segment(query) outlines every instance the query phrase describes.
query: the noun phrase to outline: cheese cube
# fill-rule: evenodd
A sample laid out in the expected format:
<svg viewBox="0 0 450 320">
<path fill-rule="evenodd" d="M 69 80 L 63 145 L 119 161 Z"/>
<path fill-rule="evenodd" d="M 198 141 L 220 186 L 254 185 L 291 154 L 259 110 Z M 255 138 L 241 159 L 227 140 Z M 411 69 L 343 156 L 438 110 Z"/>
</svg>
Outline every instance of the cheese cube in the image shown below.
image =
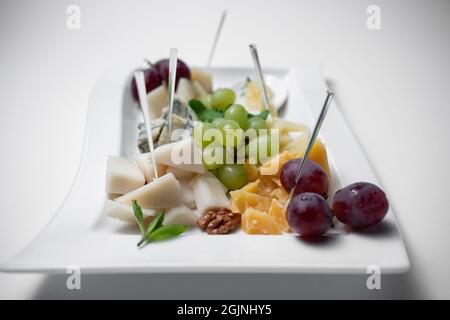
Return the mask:
<svg viewBox="0 0 450 320">
<path fill-rule="evenodd" d="M 182 140 L 163 145 L 155 149 L 155 159 L 157 163 L 163 164 L 168 166 L 177 168 L 197 173 L 204 173 L 205 169 L 202 162 L 202 152 L 199 148 L 194 142 L 192 137 L 188 137 Z"/>
<path fill-rule="evenodd" d="M 143 208 L 149 209 L 168 208 L 178 206 L 182 204 L 181 188 L 177 179 L 170 173 L 169 173 L 149 183 L 138 189 L 124 195 L 116 199 L 120 203 L 131 206 L 132 200 L 136 200 L 139 205 Z"/>
<path fill-rule="evenodd" d="M 136 222 L 133 209 L 131 206 L 125 205 L 116 201 L 111 200 L 107 200 L 105 204 L 104 213 L 109 216 L 116 219 L 121 220 L 121 221 L 134 224 Z M 146 218 L 155 214 L 155 210 L 146 209 L 142 209 L 143 214 L 145 219 Z"/>
<path fill-rule="evenodd" d="M 141 187 L 145 184 L 145 179 L 143 173 L 130 161 L 122 157 L 114 156 L 109 156 L 107 162 L 106 185 L 106 192 L 109 194 L 124 194 Z"/>
<path fill-rule="evenodd" d="M 212 173 L 208 172 L 202 175 L 199 175 L 192 180 L 190 184 L 192 188 L 194 195 L 195 201 L 197 208 L 197 212 L 201 215 L 205 214 L 208 210 L 216 208 L 230 208 L 230 202 L 226 194 L 226 188 Z"/>
</svg>

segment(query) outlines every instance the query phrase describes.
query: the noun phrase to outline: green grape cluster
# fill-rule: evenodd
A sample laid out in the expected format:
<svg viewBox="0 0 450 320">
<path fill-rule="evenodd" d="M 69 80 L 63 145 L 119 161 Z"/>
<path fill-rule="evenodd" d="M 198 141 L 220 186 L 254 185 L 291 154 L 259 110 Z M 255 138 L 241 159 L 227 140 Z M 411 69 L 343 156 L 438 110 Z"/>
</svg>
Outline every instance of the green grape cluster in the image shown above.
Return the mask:
<svg viewBox="0 0 450 320">
<path fill-rule="evenodd" d="M 237 163 L 235 157 L 237 149 L 245 148 L 246 161 L 250 160 L 250 155 L 254 154 L 251 160 L 260 163 L 272 154 L 270 146 L 270 135 L 266 135 L 268 127 L 266 121 L 261 117 L 249 115 L 245 107 L 239 104 L 235 104 L 236 96 L 233 90 L 228 88 L 221 88 L 202 98 L 201 101 L 208 109 L 214 109 L 223 112 L 223 117 L 217 117 L 211 122 L 202 122 L 196 125 L 193 133 L 195 141 L 203 150 L 203 162 L 206 168 L 214 173 L 228 189 L 233 190 L 243 187 L 248 181 L 245 169 L 243 164 Z M 254 134 L 245 136 L 249 129 L 254 130 Z M 251 150 L 256 150 L 253 154 Z"/>
</svg>

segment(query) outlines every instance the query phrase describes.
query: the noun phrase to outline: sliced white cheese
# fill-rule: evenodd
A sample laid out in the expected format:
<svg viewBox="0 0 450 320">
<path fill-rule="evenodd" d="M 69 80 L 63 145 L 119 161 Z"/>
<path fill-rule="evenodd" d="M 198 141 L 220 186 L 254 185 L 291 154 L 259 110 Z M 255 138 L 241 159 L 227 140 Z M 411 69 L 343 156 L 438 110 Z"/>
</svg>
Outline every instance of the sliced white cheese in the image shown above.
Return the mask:
<svg viewBox="0 0 450 320">
<path fill-rule="evenodd" d="M 195 209 L 196 207 L 195 199 L 193 191 L 191 186 L 190 186 L 188 181 L 181 181 L 180 184 L 182 196 L 182 200 L 184 204 L 188 207 L 192 209 Z"/>
<path fill-rule="evenodd" d="M 182 100 L 186 106 L 189 101 L 189 100 L 193 99 L 195 95 L 193 87 L 190 80 L 185 78 L 180 78 L 178 84 L 176 92 L 176 96 L 181 100 Z"/>
<path fill-rule="evenodd" d="M 201 98 L 206 95 L 208 94 L 208 93 L 205 88 L 201 85 L 199 81 L 192 81 L 192 83 L 194 91 L 196 98 Z"/>
<path fill-rule="evenodd" d="M 116 201 L 111 200 L 107 200 L 105 204 L 104 213 L 109 216 L 116 219 L 121 220 L 121 221 L 134 224 L 136 222 L 133 209 L 131 206 L 125 205 Z M 155 214 L 155 210 L 147 209 L 142 209 L 143 214 L 145 219 L 146 218 Z"/>
<path fill-rule="evenodd" d="M 192 226 L 196 226 L 196 222 L 199 217 L 196 212 L 184 205 L 181 206 L 175 207 L 174 207 L 165 211 L 164 225 L 181 224 Z"/>
<path fill-rule="evenodd" d="M 212 92 L 212 86 L 213 88 L 212 79 L 212 75 L 209 73 L 201 69 L 197 68 L 192 68 L 190 69 L 191 73 L 191 79 L 194 83 L 194 81 L 198 81 L 207 92 Z"/>
<path fill-rule="evenodd" d="M 161 117 L 162 113 L 162 109 L 166 107 L 168 103 L 168 92 L 166 87 L 163 84 L 158 87 L 154 89 L 147 94 L 147 99 L 148 103 L 149 113 L 152 119 L 157 119 Z"/>
<path fill-rule="evenodd" d="M 166 173 L 172 173 L 177 179 L 178 180 L 185 180 L 192 179 L 195 175 L 197 173 L 190 171 L 184 170 L 179 168 L 171 167 L 167 166 L 169 167 L 166 167 Z"/>
<path fill-rule="evenodd" d="M 136 200 L 139 205 L 143 208 L 149 209 L 168 208 L 178 206 L 182 204 L 181 189 L 178 181 L 172 173 L 168 173 L 149 183 L 140 188 L 118 198 L 115 200 L 126 205 L 131 205 L 132 200 Z"/>
<path fill-rule="evenodd" d="M 208 172 L 202 175 L 199 175 L 192 180 L 190 184 L 192 188 L 197 208 L 197 212 L 202 215 L 206 213 L 210 209 L 223 207 L 225 208 L 229 208 L 230 202 L 226 194 L 226 188 L 212 173 Z"/>
<path fill-rule="evenodd" d="M 192 137 L 189 137 L 182 140 L 163 145 L 155 149 L 155 159 L 157 163 L 163 164 L 168 166 L 177 168 L 197 173 L 204 173 L 205 169 L 202 163 L 202 153 L 199 147 L 194 142 Z"/>
<path fill-rule="evenodd" d="M 152 161 L 151 153 L 143 153 L 136 156 L 136 161 L 137 165 L 143 174 L 147 183 L 151 182 L 155 178 L 154 169 L 154 165 Z M 156 163 L 157 170 L 158 176 L 160 176 L 164 175 L 166 170 L 167 166 L 164 165 L 159 163 Z"/>
<path fill-rule="evenodd" d="M 143 186 L 145 183 L 145 179 L 143 173 L 130 161 L 122 157 L 114 156 L 109 156 L 107 162 L 106 187 L 106 192 L 109 194 L 124 194 Z"/>
</svg>

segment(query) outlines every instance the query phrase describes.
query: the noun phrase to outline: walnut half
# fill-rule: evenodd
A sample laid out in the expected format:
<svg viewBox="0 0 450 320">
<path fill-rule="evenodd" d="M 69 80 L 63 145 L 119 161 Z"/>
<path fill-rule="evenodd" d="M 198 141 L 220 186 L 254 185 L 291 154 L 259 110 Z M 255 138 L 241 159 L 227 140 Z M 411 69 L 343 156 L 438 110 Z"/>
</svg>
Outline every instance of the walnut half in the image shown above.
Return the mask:
<svg viewBox="0 0 450 320">
<path fill-rule="evenodd" d="M 234 213 L 226 208 L 218 208 L 210 210 L 196 221 L 199 228 L 205 231 L 209 234 L 215 235 L 218 234 L 225 234 L 229 233 L 233 231 L 239 227 L 241 222 L 241 215 L 238 213 Z"/>
</svg>

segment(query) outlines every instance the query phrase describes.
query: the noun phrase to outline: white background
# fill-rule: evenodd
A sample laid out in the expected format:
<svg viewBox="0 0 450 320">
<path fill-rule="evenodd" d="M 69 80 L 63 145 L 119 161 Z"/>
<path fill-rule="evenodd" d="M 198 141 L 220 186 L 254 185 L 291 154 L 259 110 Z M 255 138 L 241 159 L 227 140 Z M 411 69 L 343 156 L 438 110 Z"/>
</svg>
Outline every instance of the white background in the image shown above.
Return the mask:
<svg viewBox="0 0 450 320">
<path fill-rule="evenodd" d="M 450 214 L 448 196 L 450 175 L 449 128 L 450 113 L 448 91 L 450 68 L 450 1 L 268 1 L 130 1 L 110 0 L 34 1 L 0 0 L 0 137 L 2 152 L 0 159 L 0 261 L 5 261 L 29 242 L 49 220 L 62 202 L 75 176 L 81 153 L 87 104 L 90 91 L 100 73 L 120 59 L 158 59 L 168 55 L 168 47 L 177 47 L 183 59 L 193 65 L 205 64 L 221 10 L 227 7 L 229 14 L 213 63 L 217 66 L 251 66 L 247 44 L 257 42 L 264 67 L 287 67 L 310 61 L 324 61 L 338 103 L 368 156 L 388 195 L 402 229 L 411 261 L 411 271 L 404 275 L 382 277 L 382 290 L 374 292 L 366 289 L 364 276 L 194 275 L 90 276 L 82 278 L 82 291 L 75 292 L 65 289 L 65 276 L 0 274 L 0 298 L 11 298 L 135 297 L 148 298 L 297 298 L 316 297 L 333 298 L 450 298 Z M 70 3 L 81 6 L 81 30 L 69 31 L 66 27 L 66 8 Z M 371 31 L 366 28 L 366 9 L 371 3 L 381 7 L 381 30 Z"/>
</svg>

